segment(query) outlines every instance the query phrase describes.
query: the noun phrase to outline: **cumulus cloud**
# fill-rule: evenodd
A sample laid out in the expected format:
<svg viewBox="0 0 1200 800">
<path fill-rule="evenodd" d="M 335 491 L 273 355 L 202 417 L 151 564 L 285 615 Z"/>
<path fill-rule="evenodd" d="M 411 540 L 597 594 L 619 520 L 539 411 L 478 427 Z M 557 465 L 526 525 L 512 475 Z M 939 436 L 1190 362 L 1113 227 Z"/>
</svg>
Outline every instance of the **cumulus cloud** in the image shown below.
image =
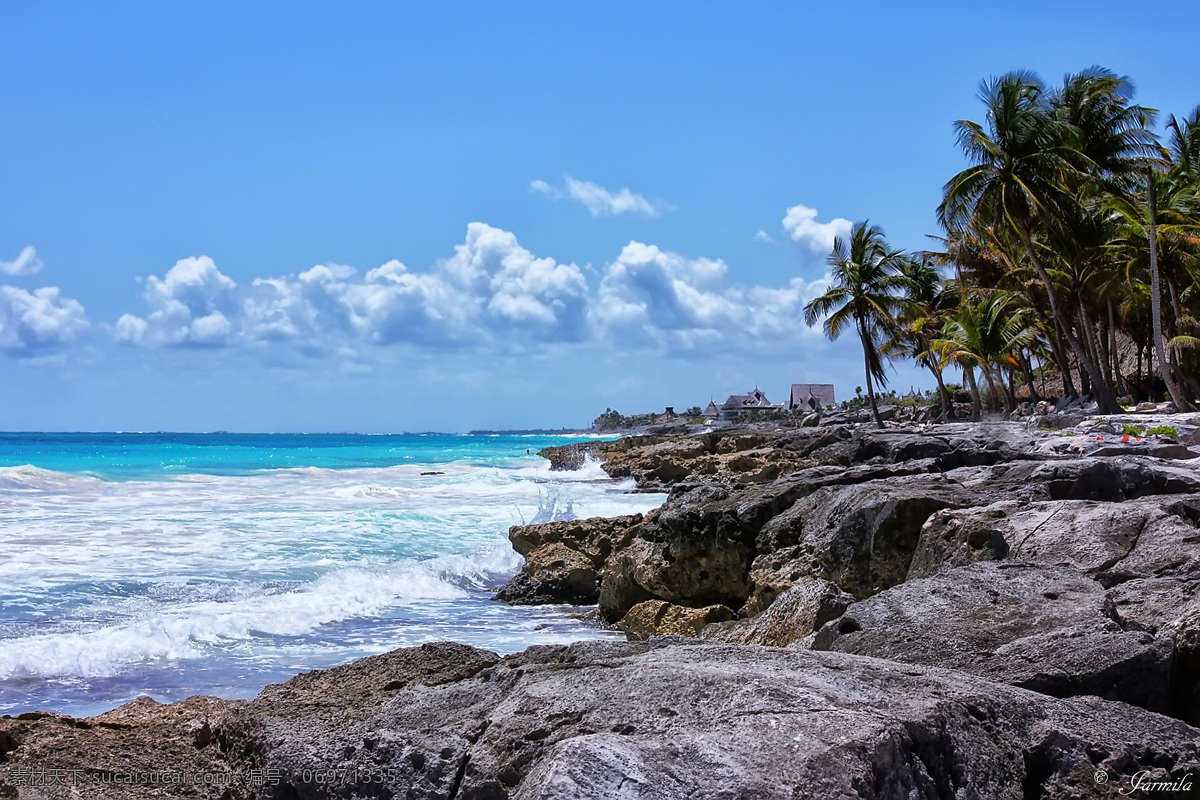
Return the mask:
<svg viewBox="0 0 1200 800">
<path fill-rule="evenodd" d="M 633 214 L 651 217 L 658 217 L 663 210 L 660 204 L 654 203 L 626 187 L 613 192 L 598 184 L 565 176 L 565 191 L 552 186 L 543 180 L 534 180 L 530 185 L 531 191 L 544 194 L 556 200 L 567 198 L 582 204 L 593 217 Z"/>
<path fill-rule="evenodd" d="M 35 247 L 25 246 L 13 261 L 0 261 L 0 273 L 12 276 L 23 276 L 32 275 L 42 270 L 43 262 L 38 258 Z"/>
<path fill-rule="evenodd" d="M 702 356 L 718 347 L 722 352 L 783 351 L 822 336 L 803 324 L 803 306 L 824 290 L 827 282 L 796 279 L 781 287 L 731 284 L 729 265 L 719 259 L 686 256 L 633 240 L 603 269 L 598 284 L 590 287 L 580 267 L 531 252 L 509 231 L 478 222 L 469 223 L 464 240 L 428 270 L 415 271 L 396 259 L 364 272 L 345 264 L 320 264 L 297 274 L 260 278 L 240 286 L 204 256 L 181 260 L 162 277 L 147 278 L 144 293 L 147 311 L 122 315 L 112 330 L 116 341 L 145 346 L 186 347 L 242 347 L 283 356 L 289 352 L 340 359 L 365 357 L 369 346 L 403 345 L 442 352 L 497 353 L 527 352 L 553 344 L 602 342 L 633 350 L 656 350 L 680 357 Z"/>
<path fill-rule="evenodd" d="M 727 286 L 724 281 L 729 268 L 722 260 L 692 259 L 635 241 L 625 247 L 618 258 L 606 269 L 592 314 L 598 328 L 624 345 L 661 347 L 675 354 L 699 353 L 712 346 L 728 350 L 783 346 L 813 335 L 803 323 L 802 306 L 825 289 L 825 280 L 809 282 L 796 278 L 785 288 Z"/>
<path fill-rule="evenodd" d="M 230 317 L 238 315 L 240 302 L 236 294 L 237 284 L 218 269 L 210 256 L 184 258 L 175 264 L 162 279 L 152 275 L 146 282 L 144 297 L 151 310 L 146 317 L 123 314 L 114 328 L 114 337 L 120 343 L 202 347 L 220 347 L 229 344 L 233 328 Z"/>
<path fill-rule="evenodd" d="M 41 287 L 31 292 L 11 286 L 0 286 L 0 349 L 17 356 L 34 356 L 66 346 L 76 340 L 90 326 L 83 307 L 77 300 L 62 297 L 57 287 Z"/>
<path fill-rule="evenodd" d="M 805 246 L 816 255 L 827 256 L 832 250 L 835 236 L 847 237 L 851 232 L 854 225 L 851 221 L 841 218 L 836 218 L 828 222 L 816 222 L 818 210 L 799 204 L 788 209 L 782 223 L 785 230 L 792 240 Z"/>
<path fill-rule="evenodd" d="M 756 242 L 765 243 L 774 243 L 774 239 L 764 230 L 760 230 L 753 235 L 752 240 Z"/>
<path fill-rule="evenodd" d="M 513 233 L 479 223 L 469 224 L 465 241 L 428 273 L 413 272 L 397 259 L 362 274 L 350 266 L 335 264 L 318 265 L 297 275 L 256 279 L 249 287 L 239 287 L 206 256 L 179 261 L 163 279 L 149 278 L 145 295 L 151 310 L 146 316 L 123 315 L 113 330 L 118 341 L 136 344 L 179 346 L 290 343 L 309 353 L 328 351 L 355 342 L 385 345 L 405 342 L 430 347 L 480 349 L 517 346 L 530 342 L 578 341 L 586 337 L 587 283 L 578 267 L 538 257 L 520 245 Z"/>
</svg>

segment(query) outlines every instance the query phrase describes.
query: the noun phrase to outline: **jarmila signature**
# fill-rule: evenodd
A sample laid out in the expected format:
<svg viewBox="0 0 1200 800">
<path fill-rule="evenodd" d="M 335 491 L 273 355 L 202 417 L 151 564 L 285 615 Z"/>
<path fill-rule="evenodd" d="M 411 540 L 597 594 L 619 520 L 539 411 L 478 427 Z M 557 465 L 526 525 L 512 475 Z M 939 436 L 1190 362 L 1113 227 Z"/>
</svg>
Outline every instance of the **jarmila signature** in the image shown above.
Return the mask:
<svg viewBox="0 0 1200 800">
<path fill-rule="evenodd" d="M 1119 794 L 1129 796 L 1135 791 L 1150 792 L 1190 792 L 1193 787 L 1193 774 L 1189 771 L 1181 777 L 1173 779 L 1153 779 L 1149 770 L 1143 770 L 1134 774 L 1130 779 L 1130 786 L 1120 789 Z"/>
</svg>

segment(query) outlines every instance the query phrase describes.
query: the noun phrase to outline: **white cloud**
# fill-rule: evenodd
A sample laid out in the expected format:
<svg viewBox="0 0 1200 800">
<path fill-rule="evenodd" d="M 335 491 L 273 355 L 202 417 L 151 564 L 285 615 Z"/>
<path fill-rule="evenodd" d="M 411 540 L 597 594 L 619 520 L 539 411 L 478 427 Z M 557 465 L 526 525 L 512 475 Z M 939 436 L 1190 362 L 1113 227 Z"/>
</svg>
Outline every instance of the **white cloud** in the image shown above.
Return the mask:
<svg viewBox="0 0 1200 800">
<path fill-rule="evenodd" d="M 825 281 L 806 282 L 796 278 L 785 288 L 725 286 L 727 266 L 722 260 L 692 259 L 635 241 L 626 246 L 618 258 L 606 269 L 592 313 L 598 328 L 618 342 L 631 347 L 645 346 L 661 348 L 677 355 L 699 354 L 712 347 L 728 351 L 785 347 L 802 338 L 811 339 L 814 333 L 803 324 L 802 306 L 823 290 Z"/>
<path fill-rule="evenodd" d="M 216 347 L 228 344 L 232 328 L 227 315 L 238 314 L 239 301 L 235 293 L 238 284 L 220 271 L 209 256 L 180 259 L 161 280 L 154 275 L 147 279 L 144 296 L 152 311 L 144 318 L 126 314 L 119 319 L 114 329 L 114 336 L 118 343 Z"/>
<path fill-rule="evenodd" d="M 785 230 L 793 241 L 804 245 L 816 255 L 827 256 L 832 250 L 835 236 L 847 237 L 851 232 L 854 224 L 850 221 L 839 217 L 824 223 L 816 222 L 818 210 L 799 204 L 788 209 L 782 223 Z"/>
<path fill-rule="evenodd" d="M 752 240 L 756 242 L 765 243 L 774 243 L 774 239 L 764 230 L 760 230 L 753 235 Z"/>
<path fill-rule="evenodd" d="M 259 347 L 284 342 L 311 354 L 328 353 L 355 343 L 384 345 L 406 343 L 437 348 L 474 349 L 522 347 L 524 343 L 578 341 L 587 337 L 587 283 L 578 267 L 538 257 L 520 245 L 512 233 L 480 223 L 470 223 L 464 243 L 455 247 L 454 255 L 437 263 L 431 272 L 417 274 L 395 259 L 362 275 L 352 267 L 335 264 L 319 265 L 297 275 L 258 279 L 241 289 L 206 257 L 182 260 L 163 279 L 149 278 L 145 296 L 152 310 L 144 317 L 123 314 L 114 330 L 116 340 L 133 344 L 209 346 L 240 343 Z"/>
<path fill-rule="evenodd" d="M 0 273 L 12 276 L 22 276 L 33 275 L 42 269 L 44 263 L 38 258 L 35 248 L 31 246 L 25 246 L 13 261 L 0 261 Z"/>
<path fill-rule="evenodd" d="M 663 210 L 662 205 L 654 203 L 626 187 L 613 192 L 598 184 L 575 179 L 568 175 L 565 179 L 566 191 L 557 188 L 540 179 L 531 182 L 530 190 L 550 197 L 555 200 L 567 198 L 577 201 L 585 207 L 593 217 L 610 216 L 625 214 L 636 214 L 649 217 L 658 217 Z"/>
<path fill-rule="evenodd" d="M 784 287 L 746 286 L 730 283 L 730 267 L 720 259 L 686 257 L 643 242 L 630 241 L 590 287 L 580 267 L 535 254 L 521 245 L 514 233 L 474 221 L 452 254 L 426 271 L 414 271 L 396 259 L 363 273 L 345 264 L 322 264 L 297 274 L 260 278 L 240 287 L 205 256 L 181 260 L 161 278 L 148 277 L 144 293 L 148 310 L 141 315 L 123 314 L 112 329 L 116 341 L 146 346 L 243 347 L 259 351 L 267 358 L 290 358 L 289 354 L 356 360 L 368 358 L 372 347 L 403 345 L 440 353 L 530 353 L 555 344 L 606 342 L 628 350 L 654 350 L 684 357 L 704 356 L 715 347 L 723 352 L 795 352 L 797 345 L 821 339 L 820 331 L 803 325 L 803 306 L 823 290 L 827 282 L 794 279 Z"/>
<path fill-rule="evenodd" d="M 74 299 L 61 297 L 57 287 L 43 287 L 30 292 L 11 286 L 0 286 L 0 348 L 14 355 L 31 356 L 62 347 L 76 340 L 90 326 L 83 306 Z"/>
</svg>

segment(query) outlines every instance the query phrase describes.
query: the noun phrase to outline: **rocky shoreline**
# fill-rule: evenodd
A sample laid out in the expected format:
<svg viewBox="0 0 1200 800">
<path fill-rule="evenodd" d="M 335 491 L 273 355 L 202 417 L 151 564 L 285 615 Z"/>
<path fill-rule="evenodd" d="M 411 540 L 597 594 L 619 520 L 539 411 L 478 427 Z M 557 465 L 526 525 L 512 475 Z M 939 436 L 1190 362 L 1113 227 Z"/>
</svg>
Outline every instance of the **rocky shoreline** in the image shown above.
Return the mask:
<svg viewBox="0 0 1200 800">
<path fill-rule="evenodd" d="M 513 527 L 509 538 L 527 562 L 497 596 L 507 602 L 593 604 L 632 640 L 533 648 L 505 658 L 452 642 L 402 649 L 268 687 L 252 702 L 196 698 L 166 706 L 144 699 L 85 720 L 40 713 L 0 718 L 0 798 L 135 797 L 258 798 L 942 798 L 1195 797 L 1200 788 L 1200 420 L 1178 415 L 1104 418 L 1050 414 L 1013 422 L 896 427 L 881 431 L 854 424 L 821 424 L 795 429 L 727 429 L 695 435 L 662 434 L 553 449 L 543 454 L 559 469 L 596 457 L 608 473 L 669 494 L 662 507 L 647 514 Z"/>
</svg>

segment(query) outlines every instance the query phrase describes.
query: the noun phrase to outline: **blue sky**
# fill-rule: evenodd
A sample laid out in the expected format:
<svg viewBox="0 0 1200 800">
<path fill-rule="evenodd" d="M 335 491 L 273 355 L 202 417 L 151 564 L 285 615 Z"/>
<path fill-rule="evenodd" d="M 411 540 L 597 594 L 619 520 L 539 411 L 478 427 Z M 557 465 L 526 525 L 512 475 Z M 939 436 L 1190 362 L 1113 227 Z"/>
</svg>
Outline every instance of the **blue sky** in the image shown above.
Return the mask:
<svg viewBox="0 0 1200 800">
<path fill-rule="evenodd" d="M 5 55 L 0 68 L 0 430 L 97 430 L 389 431 L 585 425 L 608 406 L 628 412 L 705 403 L 758 385 L 778 402 L 791 382 L 833 382 L 842 398 L 864 382 L 855 341 L 828 342 L 801 322 L 800 307 L 821 290 L 830 236 L 868 217 L 900 248 L 926 248 L 943 182 L 965 165 L 952 139 L 953 120 L 982 118 L 976 92 L 981 79 L 1022 67 L 1050 81 L 1097 63 L 1134 78 L 1137 101 L 1180 116 L 1200 102 L 1189 3 L 1159 3 L 1148 33 L 1117 3 L 601 3 L 288 4 L 46 3 L 0 5 Z M 900 365 L 892 386 L 926 385 L 920 373 Z"/>
</svg>

